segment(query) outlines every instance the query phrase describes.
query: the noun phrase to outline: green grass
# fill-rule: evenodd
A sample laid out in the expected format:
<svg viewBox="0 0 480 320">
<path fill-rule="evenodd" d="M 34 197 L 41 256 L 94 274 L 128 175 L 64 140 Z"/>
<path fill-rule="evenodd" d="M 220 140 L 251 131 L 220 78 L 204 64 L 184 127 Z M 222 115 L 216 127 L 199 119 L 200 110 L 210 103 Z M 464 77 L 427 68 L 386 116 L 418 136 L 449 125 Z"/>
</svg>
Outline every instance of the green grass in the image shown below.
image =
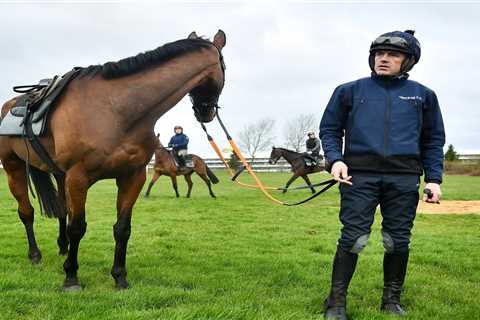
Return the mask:
<svg viewBox="0 0 480 320">
<path fill-rule="evenodd" d="M 322 302 L 328 291 L 332 260 L 340 228 L 338 217 L 338 192 L 336 186 L 321 197 L 300 207 L 285 207 L 272 204 L 257 191 L 243 189 L 229 182 L 225 174 L 219 174 L 221 183 L 213 187 L 219 199 L 211 199 L 202 181 L 196 179 L 191 199 L 175 198 L 168 178 L 162 177 L 152 191 L 151 199 L 140 198 L 135 207 L 127 263 L 131 288 L 125 291 L 115 291 L 110 273 L 113 257 L 112 226 L 115 222 L 115 183 L 111 180 L 98 182 L 89 192 L 87 207 L 88 232 L 80 244 L 79 275 L 84 291 L 75 293 L 62 293 L 61 286 L 64 276 L 62 268 L 64 258 L 56 255 L 57 222 L 38 216 L 35 223 L 37 239 L 44 258 L 40 265 L 33 266 L 26 260 L 27 247 L 24 229 L 17 216 L 16 205 L 8 191 L 5 177 L 2 173 L 0 180 L 0 319 L 322 319 Z M 480 215 L 419 215 L 415 222 L 410 264 L 403 301 L 411 319 L 474 319 L 480 312 L 478 297 L 480 290 Z M 382 263 L 383 251 L 377 218 L 369 245 L 361 255 L 349 294 L 349 315 L 354 319 L 391 319 L 378 311 L 382 287 Z M 443 186 L 444 199 L 480 200 L 480 177 L 448 176 Z M 280 186 L 287 180 L 288 174 L 265 174 L 261 176 L 269 185 Z M 280 197 L 291 201 L 309 196 L 308 191 L 296 191 Z M 179 179 L 181 194 L 185 195 L 186 185 Z M 318 181 L 327 177 L 318 176 L 313 180 Z"/>
</svg>

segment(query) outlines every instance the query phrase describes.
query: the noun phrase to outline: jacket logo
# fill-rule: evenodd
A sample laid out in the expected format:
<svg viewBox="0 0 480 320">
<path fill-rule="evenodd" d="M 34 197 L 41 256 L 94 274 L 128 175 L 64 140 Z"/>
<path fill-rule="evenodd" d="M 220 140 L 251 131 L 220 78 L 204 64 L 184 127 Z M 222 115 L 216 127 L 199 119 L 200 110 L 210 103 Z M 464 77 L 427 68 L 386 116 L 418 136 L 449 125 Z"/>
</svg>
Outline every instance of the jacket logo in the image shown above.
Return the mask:
<svg viewBox="0 0 480 320">
<path fill-rule="evenodd" d="M 405 100 L 417 100 L 421 101 L 423 100 L 422 97 L 418 96 L 398 96 L 400 99 Z"/>
</svg>

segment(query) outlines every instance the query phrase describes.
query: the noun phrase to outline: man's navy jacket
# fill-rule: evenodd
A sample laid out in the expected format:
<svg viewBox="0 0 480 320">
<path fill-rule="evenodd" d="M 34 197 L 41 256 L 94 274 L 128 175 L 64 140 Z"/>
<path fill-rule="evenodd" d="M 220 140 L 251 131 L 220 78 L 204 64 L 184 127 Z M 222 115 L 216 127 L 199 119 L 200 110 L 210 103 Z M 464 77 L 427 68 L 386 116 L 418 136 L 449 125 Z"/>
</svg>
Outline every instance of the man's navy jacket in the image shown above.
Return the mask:
<svg viewBox="0 0 480 320">
<path fill-rule="evenodd" d="M 173 136 L 172 137 L 168 145 L 171 147 L 175 150 L 187 149 L 187 148 L 189 141 L 189 137 L 182 133 L 180 134 L 176 134 Z"/>
<path fill-rule="evenodd" d="M 369 78 L 364 78 L 341 85 L 336 88 L 323 115 L 320 125 L 320 136 L 326 159 L 331 164 L 341 159 L 352 170 L 387 173 L 411 173 L 421 175 L 425 170 L 425 182 L 442 183 L 443 161 L 443 147 L 445 143 L 445 135 L 442 117 L 437 98 L 433 91 L 417 82 L 405 78 L 387 79 L 371 75 Z M 342 156 L 342 138 L 345 132 L 345 148 Z"/>
</svg>

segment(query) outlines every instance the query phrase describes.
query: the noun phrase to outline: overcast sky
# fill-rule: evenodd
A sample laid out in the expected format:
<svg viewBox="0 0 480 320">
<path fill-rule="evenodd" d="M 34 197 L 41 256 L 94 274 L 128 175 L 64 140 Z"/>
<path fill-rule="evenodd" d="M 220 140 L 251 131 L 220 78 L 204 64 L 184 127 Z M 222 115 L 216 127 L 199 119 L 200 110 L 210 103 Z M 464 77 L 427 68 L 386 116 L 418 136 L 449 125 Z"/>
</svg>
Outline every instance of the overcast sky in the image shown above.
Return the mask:
<svg viewBox="0 0 480 320">
<path fill-rule="evenodd" d="M 411 78 L 424 84 L 436 92 L 442 109 L 447 135 L 447 144 L 453 144 L 460 153 L 480 153 L 480 89 L 478 64 L 480 60 L 480 3 L 405 3 L 383 4 L 379 2 L 345 3 L 267 1 L 261 5 L 250 2 L 188 2 L 160 4 L 119 2 L 115 3 L 8 3 L 0 1 L 0 99 L 2 103 L 13 95 L 11 89 L 13 85 L 36 83 L 39 79 L 65 73 L 75 66 L 86 66 L 124 58 L 187 36 L 192 30 L 211 39 L 219 28 L 226 32 L 227 44 L 223 51 L 227 66 L 225 87 L 220 102 L 223 118 L 235 137 L 244 125 L 260 118 L 268 117 L 276 119 L 276 146 L 284 143 L 282 132 L 286 121 L 300 113 L 315 113 L 318 123 L 335 86 L 370 75 L 367 59 L 369 46 L 376 36 L 387 31 L 413 29 L 422 46 L 422 57 L 411 73 Z M 156 127 L 164 143 L 168 142 L 175 124 L 182 124 L 191 140 L 190 151 L 205 156 L 213 156 L 212 151 L 193 115 L 188 97 L 159 120 Z M 222 145 L 227 146 L 216 123 L 207 125 Z"/>
</svg>

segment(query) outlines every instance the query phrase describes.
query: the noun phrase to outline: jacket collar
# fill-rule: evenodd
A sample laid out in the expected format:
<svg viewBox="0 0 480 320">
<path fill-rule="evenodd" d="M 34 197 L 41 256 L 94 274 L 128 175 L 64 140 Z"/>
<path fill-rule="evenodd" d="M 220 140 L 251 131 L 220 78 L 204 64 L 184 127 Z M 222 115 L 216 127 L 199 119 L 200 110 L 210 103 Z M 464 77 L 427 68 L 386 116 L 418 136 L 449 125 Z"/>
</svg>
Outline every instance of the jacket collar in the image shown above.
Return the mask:
<svg viewBox="0 0 480 320">
<path fill-rule="evenodd" d="M 390 87 L 400 85 L 402 84 L 408 79 L 409 75 L 408 73 L 404 73 L 397 76 L 382 76 L 375 74 L 377 73 L 372 72 L 371 74 L 371 78 L 377 83 L 383 87 Z"/>
</svg>

